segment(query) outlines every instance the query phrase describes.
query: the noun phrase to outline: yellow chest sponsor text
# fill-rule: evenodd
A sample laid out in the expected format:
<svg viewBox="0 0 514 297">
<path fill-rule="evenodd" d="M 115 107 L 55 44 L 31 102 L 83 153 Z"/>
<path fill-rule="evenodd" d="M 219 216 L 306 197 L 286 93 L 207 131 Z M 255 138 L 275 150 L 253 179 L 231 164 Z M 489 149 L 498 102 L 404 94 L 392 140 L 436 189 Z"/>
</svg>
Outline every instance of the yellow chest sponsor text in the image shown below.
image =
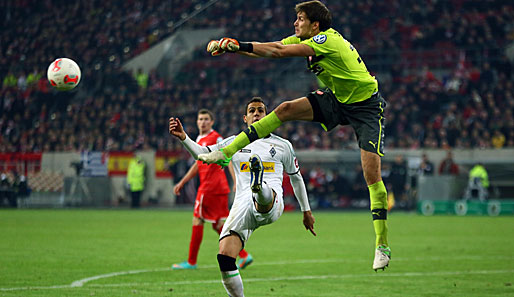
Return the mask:
<svg viewBox="0 0 514 297">
<path fill-rule="evenodd" d="M 264 172 L 275 172 L 275 163 L 273 162 L 263 162 Z M 249 167 L 250 169 L 250 165 L 249 162 L 240 162 L 240 167 L 239 165 L 240 172 L 250 172 Z"/>
</svg>

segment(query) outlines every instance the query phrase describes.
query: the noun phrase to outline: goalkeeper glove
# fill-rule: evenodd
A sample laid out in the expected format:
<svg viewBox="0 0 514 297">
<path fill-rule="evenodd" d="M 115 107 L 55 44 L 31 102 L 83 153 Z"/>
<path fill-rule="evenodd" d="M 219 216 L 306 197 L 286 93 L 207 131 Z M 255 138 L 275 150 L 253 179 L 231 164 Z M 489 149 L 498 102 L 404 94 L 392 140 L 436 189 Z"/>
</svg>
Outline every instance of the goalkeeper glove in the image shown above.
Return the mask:
<svg viewBox="0 0 514 297">
<path fill-rule="evenodd" d="M 207 52 L 211 53 L 212 56 L 217 56 L 221 55 L 225 53 L 225 50 L 220 49 L 219 42 L 220 44 L 220 42 L 216 40 L 212 40 L 208 43 L 207 48 Z"/>
<path fill-rule="evenodd" d="M 239 43 L 236 39 L 228 38 L 225 37 L 225 38 L 220 39 L 219 43 L 219 47 L 223 50 L 230 52 L 235 52 L 239 50 L 240 46 L 239 47 Z"/>
<path fill-rule="evenodd" d="M 232 52 L 243 51 L 251 53 L 253 52 L 253 44 L 250 42 L 238 42 L 236 39 L 223 37 L 225 38 L 220 39 L 219 43 L 219 47 L 223 50 L 228 52 Z"/>
</svg>

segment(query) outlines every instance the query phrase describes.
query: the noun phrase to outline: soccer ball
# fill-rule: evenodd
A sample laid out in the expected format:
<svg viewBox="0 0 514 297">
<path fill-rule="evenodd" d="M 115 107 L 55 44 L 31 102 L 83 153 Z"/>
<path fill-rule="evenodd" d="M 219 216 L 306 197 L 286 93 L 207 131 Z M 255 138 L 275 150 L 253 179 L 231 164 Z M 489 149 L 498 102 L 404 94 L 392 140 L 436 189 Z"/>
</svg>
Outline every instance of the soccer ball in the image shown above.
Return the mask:
<svg viewBox="0 0 514 297">
<path fill-rule="evenodd" d="M 49 81 L 52 86 L 59 90 L 70 90 L 74 88 L 79 84 L 81 77 L 81 71 L 79 67 L 73 60 L 66 58 L 59 58 L 52 62 L 49 66 L 47 72 L 47 77 Z"/>
</svg>

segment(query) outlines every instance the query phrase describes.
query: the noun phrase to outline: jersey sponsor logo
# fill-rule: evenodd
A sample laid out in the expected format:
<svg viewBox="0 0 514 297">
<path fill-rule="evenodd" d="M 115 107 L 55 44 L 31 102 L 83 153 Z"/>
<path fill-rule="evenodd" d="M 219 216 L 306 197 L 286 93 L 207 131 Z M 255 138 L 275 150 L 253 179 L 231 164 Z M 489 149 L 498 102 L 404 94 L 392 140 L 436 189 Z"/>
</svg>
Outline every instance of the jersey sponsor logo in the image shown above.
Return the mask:
<svg viewBox="0 0 514 297">
<path fill-rule="evenodd" d="M 313 41 L 317 43 L 318 44 L 322 44 L 327 40 L 327 36 L 323 34 L 318 34 L 320 35 L 317 35 L 313 37 Z"/>
<path fill-rule="evenodd" d="M 273 162 L 263 162 L 264 173 L 265 172 L 275 172 L 275 163 Z M 250 172 L 249 167 L 250 169 L 249 162 L 241 162 L 240 165 L 240 172 Z"/>
</svg>

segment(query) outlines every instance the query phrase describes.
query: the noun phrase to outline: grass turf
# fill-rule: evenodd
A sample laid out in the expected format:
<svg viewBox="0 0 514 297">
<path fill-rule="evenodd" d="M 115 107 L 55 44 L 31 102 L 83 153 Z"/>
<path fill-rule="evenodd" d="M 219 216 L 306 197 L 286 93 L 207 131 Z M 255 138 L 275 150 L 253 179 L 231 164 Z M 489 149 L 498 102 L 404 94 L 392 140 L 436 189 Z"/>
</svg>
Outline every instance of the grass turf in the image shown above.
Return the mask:
<svg viewBox="0 0 514 297">
<path fill-rule="evenodd" d="M 315 212 L 317 238 L 303 228 L 300 212 L 284 214 L 278 222 L 258 229 L 248 242 L 247 249 L 256 261 L 242 272 L 246 296 L 514 296 L 514 217 L 448 216 L 423 217 L 419 215 L 393 212 L 389 216 L 389 239 L 392 249 L 392 261 L 387 271 L 375 273 L 371 268 L 374 249 L 374 236 L 370 214 L 363 212 Z M 163 210 L 74 210 L 0 210 L 0 296 L 227 296 L 222 286 L 216 260 L 217 248 L 217 234 L 206 224 L 198 261 L 199 269 L 192 271 L 170 271 L 170 265 L 186 259 L 189 245 L 192 212 Z"/>
</svg>

